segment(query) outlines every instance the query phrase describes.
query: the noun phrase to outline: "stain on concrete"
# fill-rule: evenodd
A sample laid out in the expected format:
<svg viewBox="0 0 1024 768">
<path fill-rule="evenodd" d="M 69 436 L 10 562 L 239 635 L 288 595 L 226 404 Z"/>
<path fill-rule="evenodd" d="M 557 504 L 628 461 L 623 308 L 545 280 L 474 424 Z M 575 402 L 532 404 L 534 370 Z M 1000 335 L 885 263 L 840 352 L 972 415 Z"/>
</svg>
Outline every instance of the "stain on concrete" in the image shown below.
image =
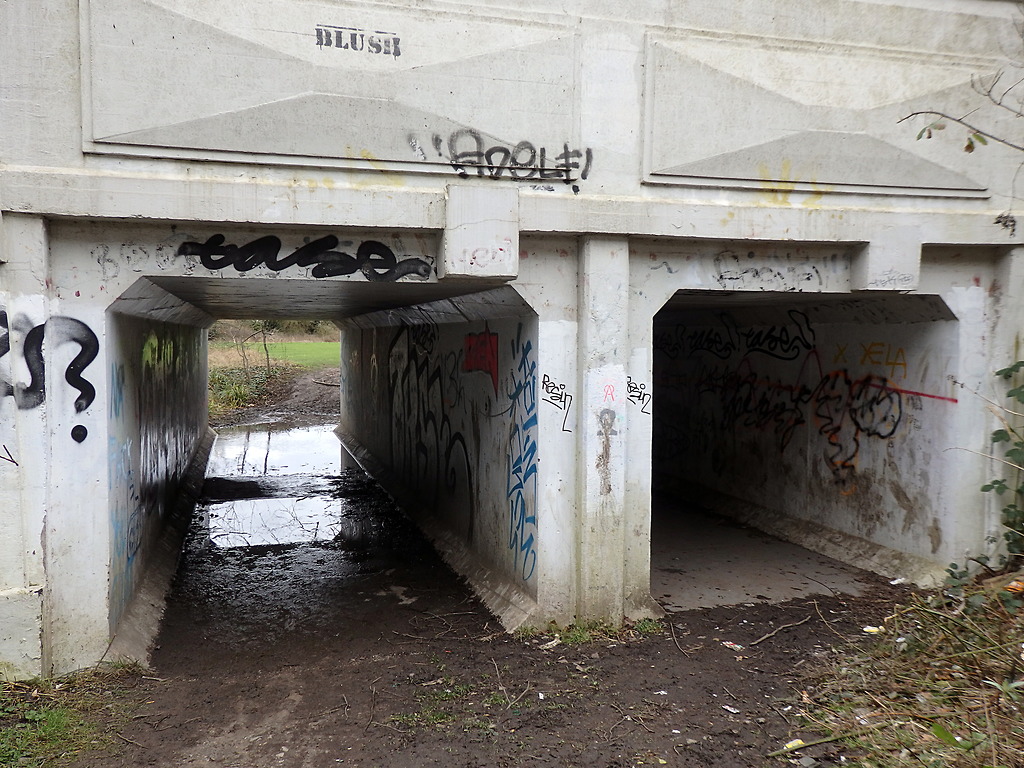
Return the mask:
<svg viewBox="0 0 1024 768">
<path fill-rule="evenodd" d="M 937 554 L 943 542 L 942 528 L 937 518 L 933 517 L 930 525 L 928 529 L 928 534 L 930 541 L 932 554 Z"/>
<path fill-rule="evenodd" d="M 601 449 L 596 464 L 600 480 L 600 495 L 607 495 L 611 493 L 611 471 L 610 467 L 611 451 L 611 436 L 619 434 L 614 428 L 616 412 L 607 408 L 601 410 L 599 414 L 599 430 L 598 435 L 601 439 Z"/>
</svg>

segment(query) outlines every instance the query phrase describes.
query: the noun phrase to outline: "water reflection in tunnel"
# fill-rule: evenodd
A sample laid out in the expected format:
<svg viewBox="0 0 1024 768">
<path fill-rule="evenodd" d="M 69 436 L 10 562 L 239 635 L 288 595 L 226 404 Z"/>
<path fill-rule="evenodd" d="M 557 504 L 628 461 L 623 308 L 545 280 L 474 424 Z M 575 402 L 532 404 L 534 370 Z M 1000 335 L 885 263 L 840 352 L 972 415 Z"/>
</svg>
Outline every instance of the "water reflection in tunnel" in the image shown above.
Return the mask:
<svg viewBox="0 0 1024 768">
<path fill-rule="evenodd" d="M 259 424 L 220 429 L 210 459 L 208 473 L 198 511 L 208 542 L 224 548 L 316 542 L 332 542 L 363 546 L 381 543 L 381 523 L 377 508 L 388 498 L 361 469 L 349 468 L 331 425 L 289 428 L 278 424 Z"/>
</svg>

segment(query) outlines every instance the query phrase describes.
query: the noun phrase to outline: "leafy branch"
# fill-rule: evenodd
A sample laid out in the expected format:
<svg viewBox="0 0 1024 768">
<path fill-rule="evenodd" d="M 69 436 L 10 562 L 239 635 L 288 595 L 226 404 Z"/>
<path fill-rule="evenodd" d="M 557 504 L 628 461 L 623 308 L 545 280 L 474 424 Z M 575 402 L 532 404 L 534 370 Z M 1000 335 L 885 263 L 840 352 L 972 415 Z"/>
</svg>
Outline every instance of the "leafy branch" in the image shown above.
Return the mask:
<svg viewBox="0 0 1024 768">
<path fill-rule="evenodd" d="M 954 117 L 946 113 L 935 110 L 923 110 L 910 113 L 896 122 L 901 123 L 916 117 L 925 116 L 936 118 L 933 122 L 921 129 L 915 138 L 932 138 L 933 132 L 944 130 L 946 126 L 943 120 L 965 127 L 969 132 L 969 136 L 963 151 L 973 152 L 977 144 L 987 145 L 990 140 L 1024 153 L 1024 145 L 1013 142 L 980 128 L 964 119 Z"/>
</svg>

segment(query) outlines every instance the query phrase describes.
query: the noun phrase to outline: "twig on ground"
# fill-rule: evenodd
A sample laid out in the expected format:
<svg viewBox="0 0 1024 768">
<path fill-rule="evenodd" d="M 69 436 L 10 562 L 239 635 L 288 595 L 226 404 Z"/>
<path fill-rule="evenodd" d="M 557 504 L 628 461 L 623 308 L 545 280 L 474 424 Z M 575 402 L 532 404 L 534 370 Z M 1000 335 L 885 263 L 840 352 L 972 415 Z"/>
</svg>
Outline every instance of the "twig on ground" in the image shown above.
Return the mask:
<svg viewBox="0 0 1024 768">
<path fill-rule="evenodd" d="M 149 749 L 146 746 L 138 742 L 128 738 L 119 733 L 115 731 L 115 735 L 119 738 L 126 742 L 137 746 L 144 749 Z"/>
<path fill-rule="evenodd" d="M 370 683 L 371 695 L 371 703 L 369 716 L 363 732 L 365 734 L 374 721 L 375 708 L 376 704 L 377 690 L 374 684 L 382 678 L 378 677 Z"/>
<path fill-rule="evenodd" d="M 767 754 L 766 757 L 776 757 L 809 747 L 832 742 L 847 738 L 851 738 L 868 733 L 881 728 L 889 723 L 881 723 L 872 726 L 838 734 L 833 736 L 808 742 L 803 742 L 797 745 L 784 747 L 784 748 Z"/>
<path fill-rule="evenodd" d="M 748 643 L 748 647 L 756 645 L 772 637 L 781 631 L 788 628 L 799 626 L 809 621 L 812 616 L 809 615 L 800 621 L 782 625 L 752 642 Z"/>
<path fill-rule="evenodd" d="M 829 630 L 842 639 L 844 642 L 849 643 L 849 640 L 841 633 L 835 629 L 832 625 L 823 615 L 818 605 L 817 601 L 811 601 L 818 615 Z"/>
<path fill-rule="evenodd" d="M 512 707 L 512 701 L 507 690 L 502 682 L 500 672 L 495 661 L 492 656 L 491 660 L 496 672 L 498 686 L 505 698 L 507 703 L 506 710 Z"/>
<path fill-rule="evenodd" d="M 676 636 L 674 624 L 670 619 L 668 622 L 672 639 L 678 650 L 686 656 L 690 656 L 690 653 L 682 648 Z"/>
</svg>

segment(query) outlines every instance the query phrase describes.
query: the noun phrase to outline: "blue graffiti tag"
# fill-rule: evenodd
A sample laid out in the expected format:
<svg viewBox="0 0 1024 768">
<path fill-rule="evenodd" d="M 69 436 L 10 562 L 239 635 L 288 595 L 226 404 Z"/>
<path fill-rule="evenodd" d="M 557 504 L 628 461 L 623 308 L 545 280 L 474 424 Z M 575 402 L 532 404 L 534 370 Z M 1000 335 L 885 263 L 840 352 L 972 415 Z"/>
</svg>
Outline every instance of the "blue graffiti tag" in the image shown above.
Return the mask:
<svg viewBox="0 0 1024 768">
<path fill-rule="evenodd" d="M 511 422 L 509 434 L 507 461 L 507 494 L 510 512 L 509 539 L 508 545 L 513 554 L 516 567 L 521 569 L 522 579 L 529 580 L 534 573 L 537 558 L 536 543 L 537 520 L 535 509 L 537 493 L 537 384 L 536 362 L 533 356 L 532 341 L 523 339 L 523 327 L 520 323 L 512 349 L 513 359 L 518 361 L 512 377 L 512 387 L 509 393 Z"/>
</svg>

